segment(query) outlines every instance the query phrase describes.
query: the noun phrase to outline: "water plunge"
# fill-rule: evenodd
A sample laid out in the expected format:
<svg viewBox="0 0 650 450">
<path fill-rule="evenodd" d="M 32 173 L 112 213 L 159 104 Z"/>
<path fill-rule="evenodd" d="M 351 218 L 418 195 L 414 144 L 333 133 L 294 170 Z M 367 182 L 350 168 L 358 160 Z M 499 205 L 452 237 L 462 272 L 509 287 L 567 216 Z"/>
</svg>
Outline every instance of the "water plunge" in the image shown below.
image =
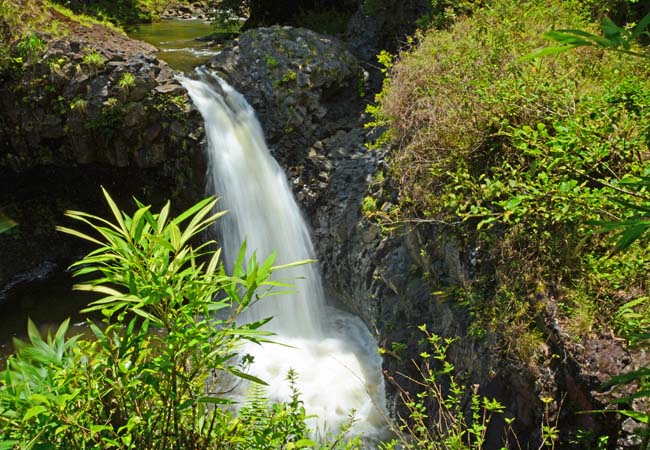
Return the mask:
<svg viewBox="0 0 650 450">
<path fill-rule="evenodd" d="M 274 316 L 266 328 L 276 333 L 275 341 L 286 345 L 251 345 L 243 350 L 255 357 L 251 372 L 268 383 L 267 393 L 272 399 L 287 400 L 290 394 L 286 376 L 291 367 L 298 375 L 298 387 L 307 412 L 318 416 L 318 429 L 335 431 L 347 420 L 350 410 L 355 409 L 357 421 L 352 432 L 362 433 L 371 441 L 379 440 L 386 433 L 383 378 L 376 344 L 360 319 L 327 304 L 316 264 L 309 264 L 282 271 L 279 276 L 295 285 L 297 293 L 263 299 L 248 310 L 242 320 L 252 321 Z M 211 192 L 221 197 L 221 207 L 230 211 L 219 223 L 223 237 L 222 245 L 227 259 L 235 259 L 242 242 L 246 241 L 249 257 L 255 250 L 258 261 L 277 251 L 276 265 L 314 258 L 315 254 L 309 232 L 283 171 L 271 155 L 265 143 L 262 130 L 253 110 L 243 96 L 218 77 L 204 72 L 199 72 L 200 79 L 179 78 L 204 118 L 208 147 L 208 184 Z"/>
</svg>

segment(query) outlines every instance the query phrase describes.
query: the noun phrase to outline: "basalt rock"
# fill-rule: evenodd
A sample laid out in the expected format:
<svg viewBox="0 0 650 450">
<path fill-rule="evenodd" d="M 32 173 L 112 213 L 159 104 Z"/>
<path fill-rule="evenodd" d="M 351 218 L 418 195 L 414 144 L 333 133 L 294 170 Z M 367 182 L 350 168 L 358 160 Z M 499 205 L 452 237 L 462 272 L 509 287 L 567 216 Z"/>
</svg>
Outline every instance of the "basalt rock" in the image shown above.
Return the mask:
<svg viewBox="0 0 650 450">
<path fill-rule="evenodd" d="M 363 76 L 357 61 L 340 41 L 305 29 L 275 26 L 268 28 L 255 29 L 244 33 L 211 61 L 210 66 L 223 75 L 226 80 L 245 96 L 264 125 L 264 131 L 271 150 L 276 158 L 289 172 L 300 196 L 308 206 L 314 203 L 315 193 L 326 185 L 331 170 L 316 143 L 340 131 L 348 131 L 359 125 L 359 114 L 360 96 L 363 92 Z"/>
<path fill-rule="evenodd" d="M 195 183 L 195 167 L 200 174 L 201 159 L 202 121 L 199 114 L 191 108 L 188 97 L 167 64 L 157 59 L 154 47 L 97 25 L 86 27 L 61 16 L 56 16 L 70 30 L 65 37 L 55 38 L 42 34 L 48 46 L 39 60 L 23 68 L 18 76 L 0 82 L 0 209 L 19 224 L 16 228 L 0 236 L 0 287 L 18 274 L 29 271 L 44 261 L 52 261 L 64 266 L 79 255 L 79 243 L 55 232 L 55 225 L 64 222 L 63 211 L 68 208 L 80 209 L 90 212 L 102 212 L 103 201 L 99 187 L 103 184 L 126 210 L 132 207 L 132 194 L 144 201 L 159 203 L 170 198 L 180 207 L 196 200 L 202 193 L 201 183 Z"/>
</svg>

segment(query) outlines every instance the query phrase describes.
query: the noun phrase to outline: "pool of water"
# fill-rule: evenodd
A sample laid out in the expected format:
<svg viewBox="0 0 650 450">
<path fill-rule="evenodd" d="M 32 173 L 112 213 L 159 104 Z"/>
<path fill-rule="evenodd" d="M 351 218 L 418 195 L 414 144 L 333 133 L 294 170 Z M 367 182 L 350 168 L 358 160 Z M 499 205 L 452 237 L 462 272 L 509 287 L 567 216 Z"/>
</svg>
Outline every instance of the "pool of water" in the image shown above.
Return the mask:
<svg viewBox="0 0 650 450">
<path fill-rule="evenodd" d="M 12 338 L 27 339 L 27 322 L 30 318 L 45 335 L 48 330 L 56 330 L 62 321 L 69 317 L 71 319 L 70 334 L 78 334 L 86 332 L 88 328 L 86 323 L 87 315 L 79 312 L 99 296 L 86 292 L 73 290 L 74 282 L 70 273 L 66 271 L 56 269 L 46 275 L 18 283 L 6 291 L 0 298 L 0 368 L 4 360 L 13 350 Z"/>
<path fill-rule="evenodd" d="M 218 46 L 212 46 L 208 43 L 195 40 L 209 35 L 217 31 L 210 23 L 203 20 L 193 19 L 178 19 L 147 24 L 142 24 L 126 32 L 130 37 L 150 43 L 159 49 L 158 57 L 168 63 L 173 69 L 189 73 L 193 68 L 206 62 L 220 51 Z"/>
</svg>

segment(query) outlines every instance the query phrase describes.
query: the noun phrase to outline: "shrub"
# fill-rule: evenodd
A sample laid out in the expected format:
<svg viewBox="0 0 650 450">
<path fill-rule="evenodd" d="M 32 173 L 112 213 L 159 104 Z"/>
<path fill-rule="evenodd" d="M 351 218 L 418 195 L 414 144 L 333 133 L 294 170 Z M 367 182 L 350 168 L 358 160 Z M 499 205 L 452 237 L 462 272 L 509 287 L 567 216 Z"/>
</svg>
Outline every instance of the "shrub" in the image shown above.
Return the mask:
<svg viewBox="0 0 650 450">
<path fill-rule="evenodd" d="M 133 88 L 136 84 L 136 79 L 134 75 L 128 72 L 125 72 L 122 76 L 118 82 L 118 87 L 123 90 L 128 90 Z"/>
<path fill-rule="evenodd" d="M 595 228 L 586 221 L 626 217 L 629 212 L 620 205 L 635 195 L 625 188 L 625 183 L 646 175 L 650 129 L 650 88 L 647 63 L 589 47 L 548 59 L 524 62 L 518 59 L 543 43 L 542 34 L 551 28 L 592 29 L 576 2 L 496 2 L 444 32 L 427 33 L 417 47 L 400 55 L 380 96 L 375 120 L 389 125 L 389 136 L 396 147 L 391 164 L 392 178 L 399 180 L 400 206 L 397 219 L 421 223 L 465 223 L 461 232 L 487 251 L 483 267 L 490 272 L 476 280 L 473 299 L 468 305 L 476 317 L 497 329 L 505 325 L 513 350 L 523 334 L 535 333 L 535 321 L 549 292 L 565 305 L 568 316 L 573 315 L 573 299 L 591 299 L 591 305 L 583 305 L 606 325 L 621 297 L 620 288 L 631 292 L 646 285 L 643 273 L 634 271 L 623 255 L 609 257 L 609 245 L 596 234 L 585 240 Z M 641 265 L 649 258 L 644 244 L 635 246 L 632 259 Z M 528 360 L 534 353 L 525 349 L 519 355 Z M 588 332 L 595 324 L 579 326 Z"/>
<path fill-rule="evenodd" d="M 242 441 L 241 419 L 233 419 L 230 413 L 217 406 L 229 402 L 224 395 L 229 379 L 243 378 L 264 384 L 244 372 L 247 358 L 238 358 L 238 348 L 243 341 L 263 342 L 269 336 L 259 328 L 270 319 L 250 324 L 236 324 L 235 319 L 242 310 L 261 299 L 277 284 L 268 278 L 275 269 L 272 257 L 259 266 L 254 258 L 244 265 L 244 248 L 240 254 L 232 276 L 226 275 L 213 241 L 194 246 L 191 242 L 223 213 L 211 213 L 216 200 L 205 200 L 171 220 L 169 203 L 156 214 L 140 203 L 132 216 L 122 213 L 105 191 L 114 218 L 110 221 L 83 212 L 69 211 L 68 216 L 90 226 L 93 236 L 64 226 L 60 230 L 96 244 L 97 248 L 73 266 L 76 275 L 95 276 L 76 288 L 102 294 L 103 298 L 92 303 L 86 311 L 101 311 L 104 317 L 103 324 L 90 323 L 92 338 L 66 337 L 68 321 L 64 322 L 55 334 L 42 339 L 33 323 L 29 324 L 29 343 L 16 342 L 17 353 L 9 358 L 0 387 L 0 448 L 43 448 L 194 449 L 239 448 Z M 264 413 L 278 426 L 305 421 L 297 393 L 291 404 Z M 305 443 L 307 428 L 276 429 L 283 442 Z"/>
<path fill-rule="evenodd" d="M 93 73 L 99 69 L 103 68 L 105 61 L 101 54 L 96 51 L 95 49 L 91 49 L 83 56 L 82 61 Z"/>
</svg>

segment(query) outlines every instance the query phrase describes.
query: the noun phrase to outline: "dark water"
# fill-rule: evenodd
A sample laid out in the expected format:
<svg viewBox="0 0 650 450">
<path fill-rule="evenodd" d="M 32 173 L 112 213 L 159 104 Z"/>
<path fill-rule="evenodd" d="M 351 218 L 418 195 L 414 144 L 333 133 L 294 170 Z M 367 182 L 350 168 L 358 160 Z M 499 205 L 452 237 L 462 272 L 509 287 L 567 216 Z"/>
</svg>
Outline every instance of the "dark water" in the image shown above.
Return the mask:
<svg viewBox="0 0 650 450">
<path fill-rule="evenodd" d="M 55 331 L 64 319 L 71 317 L 70 334 L 78 334 L 86 332 L 88 328 L 86 323 L 87 315 L 79 312 L 90 302 L 98 298 L 95 295 L 80 291 L 74 291 L 72 287 L 74 283 L 70 273 L 57 269 L 43 278 L 19 283 L 8 289 L 0 300 L 0 367 L 4 358 L 13 350 L 12 339 L 16 337 L 23 340 L 27 340 L 27 322 L 29 317 L 38 327 L 44 335 L 49 330 Z"/>
<path fill-rule="evenodd" d="M 209 22 L 201 20 L 184 20 L 178 19 L 167 21 L 141 25 L 127 32 L 129 37 L 147 42 L 155 46 L 159 49 L 158 57 L 168 63 L 174 69 L 189 73 L 193 68 L 206 62 L 212 56 L 218 53 L 218 48 L 208 46 L 205 42 L 196 41 L 195 39 L 209 35 L 216 30 Z"/>
</svg>

